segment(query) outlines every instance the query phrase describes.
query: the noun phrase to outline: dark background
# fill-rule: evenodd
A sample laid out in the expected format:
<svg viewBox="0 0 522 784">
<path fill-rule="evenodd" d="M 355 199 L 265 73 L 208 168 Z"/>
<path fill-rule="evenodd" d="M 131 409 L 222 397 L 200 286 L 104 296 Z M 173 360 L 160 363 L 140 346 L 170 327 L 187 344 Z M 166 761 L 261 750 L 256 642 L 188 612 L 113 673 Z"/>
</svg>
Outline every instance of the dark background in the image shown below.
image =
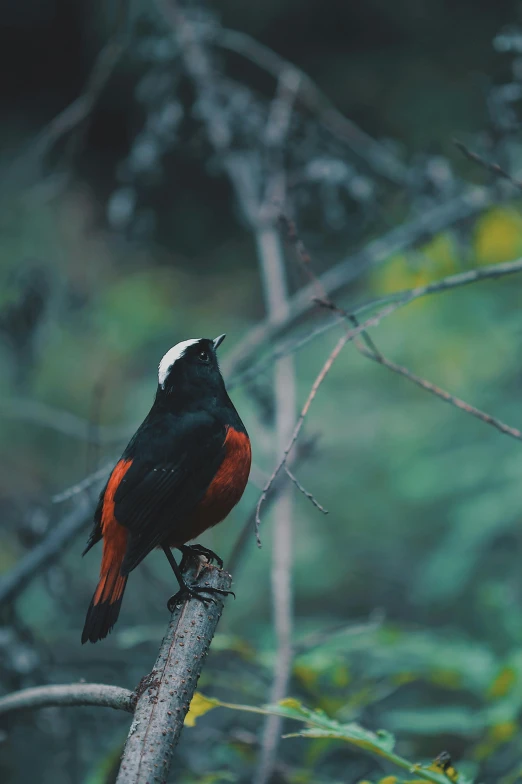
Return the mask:
<svg viewBox="0 0 522 784">
<path fill-rule="evenodd" d="M 139 53 L 148 40 L 170 40 L 159 14 L 134 1 L 127 25 L 130 43 L 80 131 L 63 137 L 42 157 L 38 145 L 52 119 L 83 92 L 96 57 L 115 29 L 119 11 L 113 4 L 6 0 L 0 16 L 0 531 L 0 575 L 6 573 L 46 536 L 76 501 L 56 506 L 50 498 L 118 454 L 151 403 L 160 356 L 178 340 L 227 332 L 224 356 L 264 314 L 254 241 L 193 106 L 193 90 L 174 54 L 170 68 L 172 97 L 183 118 L 151 169 L 134 175 L 129 160 L 150 113 L 139 86 L 158 64 Z M 413 760 L 430 759 L 447 747 L 463 771 L 482 783 L 515 784 L 522 730 L 522 627 L 520 445 L 363 359 L 349 346 L 321 389 L 307 421 L 306 436 L 312 447 L 298 475 L 330 511 L 324 518 L 299 495 L 295 500 L 295 641 L 319 632 L 320 641 L 296 656 L 290 694 L 331 715 L 396 732 L 399 752 Z M 495 154 L 515 174 L 520 167 L 519 124 L 506 131 L 495 112 L 494 89 L 512 80 L 513 56 L 494 50 L 493 37 L 520 20 L 517 2 L 319 2 L 214 2 L 206 7 L 226 27 L 244 31 L 303 69 L 341 112 L 391 149 L 411 169 L 408 184 L 398 188 L 379 177 L 308 115 L 297 119 L 286 156 L 290 173 L 325 157 L 348 163 L 375 193 L 366 206 L 326 185 L 295 187 L 295 211 L 318 272 L 431 205 L 444 202 L 468 182 L 497 183 L 455 150 L 454 137 Z M 130 580 L 120 620 L 111 637 L 94 647 L 78 643 L 84 616 L 96 579 L 99 551 L 80 560 L 87 528 L 56 561 L 1 611 L 0 672 L 2 690 L 83 679 L 133 687 L 152 665 L 167 618 L 164 607 L 172 582 L 165 560 L 154 552 Z M 374 335 L 390 357 L 515 426 L 520 422 L 521 283 L 515 277 L 425 299 L 392 316 Z M 54 709 L 10 717 L 0 748 L 0 779 L 7 782 L 109 782 L 128 729 L 128 717 L 100 709 Z M 275 648 L 269 589 L 271 549 L 270 513 L 266 510 L 263 550 L 251 538 L 234 576 L 237 600 L 228 602 L 200 687 L 230 702 L 262 704 L 267 701 Z M 421 284 L 461 270 L 516 258 L 522 251 L 520 206 L 514 189 L 478 218 L 439 234 L 361 277 L 338 298 L 345 305 Z M 184 732 L 170 779 L 179 783 L 252 780 L 261 721 L 231 712 L 215 711 Z M 392 770 L 339 744 L 283 740 L 274 782 L 376 782 Z M 260 378 L 257 390 L 240 386 L 232 395 L 252 436 L 256 467 L 269 473 L 274 463 L 269 369 Z M 219 71 L 246 87 L 263 111 L 274 92 L 274 79 L 234 54 L 219 53 Z M 228 521 L 203 540 L 226 558 L 260 492 L 253 483 Z M 327 334 L 295 356 L 300 407 L 333 342 Z M 425 192 L 426 170 L 441 160 L 451 173 L 448 194 Z M 289 252 L 287 274 L 292 292 L 303 284 L 303 274 Z M 118 197 L 130 198 L 134 205 L 125 221 L 114 218 Z M 237 129 L 237 146 L 255 144 L 255 134 Z M 93 446 L 98 426 L 113 442 Z M 297 325 L 303 335 L 321 315 Z"/>
</svg>

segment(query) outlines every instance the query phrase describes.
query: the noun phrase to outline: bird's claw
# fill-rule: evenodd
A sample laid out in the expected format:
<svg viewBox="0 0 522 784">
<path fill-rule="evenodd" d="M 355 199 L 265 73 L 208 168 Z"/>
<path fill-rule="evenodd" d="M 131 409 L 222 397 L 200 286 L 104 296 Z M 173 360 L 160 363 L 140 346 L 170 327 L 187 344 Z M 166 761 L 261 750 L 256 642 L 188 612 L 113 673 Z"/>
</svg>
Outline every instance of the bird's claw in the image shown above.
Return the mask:
<svg viewBox="0 0 522 784">
<path fill-rule="evenodd" d="M 197 558 L 202 554 L 211 563 L 215 562 L 219 569 L 223 569 L 223 561 L 215 552 L 210 549 L 198 544 L 193 545 L 184 545 L 179 548 L 183 555 L 180 567 L 183 572 L 190 557 Z"/>
<path fill-rule="evenodd" d="M 236 598 L 234 592 L 209 586 L 202 586 L 185 584 L 181 588 L 175 595 L 171 596 L 167 603 L 167 608 L 172 613 L 176 607 L 183 602 L 192 598 L 197 599 L 206 605 L 210 603 L 216 603 L 216 599 L 211 596 L 204 596 L 201 594 L 216 594 L 226 596 L 231 594 Z"/>
</svg>

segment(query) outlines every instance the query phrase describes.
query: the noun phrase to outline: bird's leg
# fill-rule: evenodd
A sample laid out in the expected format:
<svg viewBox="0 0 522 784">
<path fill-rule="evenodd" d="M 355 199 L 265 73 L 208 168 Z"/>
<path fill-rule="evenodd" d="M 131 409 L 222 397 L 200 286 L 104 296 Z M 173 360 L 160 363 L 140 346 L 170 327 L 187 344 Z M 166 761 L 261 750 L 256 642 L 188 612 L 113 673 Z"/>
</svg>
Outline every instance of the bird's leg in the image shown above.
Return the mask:
<svg viewBox="0 0 522 784">
<path fill-rule="evenodd" d="M 175 606 L 188 598 L 196 598 L 205 604 L 215 600 L 210 596 L 202 596 L 202 594 L 219 594 L 225 596 L 231 594 L 235 596 L 232 591 L 225 590 L 212 587 L 193 585 L 188 584 L 185 580 L 181 571 L 180 567 L 177 563 L 170 549 L 167 545 L 163 545 L 163 549 L 179 584 L 180 590 L 168 600 L 167 606 L 170 612 L 174 611 Z"/>
<path fill-rule="evenodd" d="M 221 570 L 223 567 L 223 560 L 213 551 L 199 544 L 192 545 L 181 545 L 176 548 L 182 552 L 183 556 L 180 565 L 180 571 L 185 571 L 189 558 L 197 558 L 202 554 L 211 563 L 215 562 Z"/>
</svg>

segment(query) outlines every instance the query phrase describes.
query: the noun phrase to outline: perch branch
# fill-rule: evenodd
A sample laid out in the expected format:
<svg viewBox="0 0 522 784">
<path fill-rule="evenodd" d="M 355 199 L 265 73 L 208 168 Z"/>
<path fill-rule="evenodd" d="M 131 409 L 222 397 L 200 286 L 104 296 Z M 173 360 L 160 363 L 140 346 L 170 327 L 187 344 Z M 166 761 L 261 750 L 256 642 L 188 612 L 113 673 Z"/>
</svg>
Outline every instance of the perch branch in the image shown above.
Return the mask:
<svg viewBox="0 0 522 784">
<path fill-rule="evenodd" d="M 173 751 L 178 741 L 202 667 L 223 608 L 223 597 L 215 594 L 214 601 L 205 606 L 197 599 L 186 601 L 175 609 L 152 671 L 139 688 L 134 717 L 126 743 L 117 780 L 117 784 L 159 784 L 166 781 Z M 200 562 L 198 583 L 223 590 L 230 590 L 231 576 L 226 572 Z M 194 571 L 187 576 L 193 580 Z"/>
<path fill-rule="evenodd" d="M 49 707 L 76 706 L 95 706 L 108 707 L 133 713 L 134 709 L 134 696 L 132 692 L 123 688 L 101 684 L 79 684 L 45 686 L 25 689 L 0 698 L 0 715 L 16 711 Z"/>
</svg>

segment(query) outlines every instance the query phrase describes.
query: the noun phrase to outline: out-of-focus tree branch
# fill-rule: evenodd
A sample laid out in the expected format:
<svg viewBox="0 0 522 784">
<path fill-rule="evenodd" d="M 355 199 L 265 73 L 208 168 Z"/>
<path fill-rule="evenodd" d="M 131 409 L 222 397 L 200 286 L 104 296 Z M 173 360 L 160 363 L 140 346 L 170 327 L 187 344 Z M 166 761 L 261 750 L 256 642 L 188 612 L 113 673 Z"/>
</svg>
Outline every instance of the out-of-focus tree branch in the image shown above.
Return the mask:
<svg viewBox="0 0 522 784">
<path fill-rule="evenodd" d="M 297 68 L 274 51 L 243 32 L 217 27 L 210 30 L 210 40 L 223 48 L 238 53 L 278 79 L 285 72 L 291 70 L 298 71 L 300 78 L 299 89 L 295 98 L 317 117 L 318 121 L 334 135 L 348 145 L 357 156 L 367 164 L 372 171 L 396 184 L 401 185 L 405 183 L 407 174 L 407 167 L 389 150 L 374 139 L 338 110 L 307 74 Z"/>
<path fill-rule="evenodd" d="M 267 156 L 267 182 L 261 189 L 261 202 L 258 208 L 258 219 L 252 227 L 255 237 L 266 312 L 269 320 L 278 321 L 286 317 L 288 306 L 288 289 L 286 277 L 284 252 L 277 227 L 277 217 L 286 200 L 286 174 L 284 162 L 284 149 L 290 125 L 293 108 L 301 80 L 299 72 L 289 67 L 280 72 L 276 94 L 270 107 L 265 132 L 265 145 Z M 293 654 L 292 640 L 293 632 L 292 570 L 293 558 L 293 499 L 290 487 L 283 487 L 273 504 L 273 538 L 271 576 L 273 613 L 276 636 L 276 652 L 273 679 L 270 691 L 270 702 L 278 702 L 286 695 L 290 677 Z M 294 424 L 296 412 L 296 384 L 293 357 L 287 356 L 277 361 L 274 368 L 275 443 L 277 454 L 286 442 Z M 271 777 L 275 764 L 282 723 L 280 717 L 270 715 L 265 722 L 258 764 L 254 779 L 255 784 L 265 784 Z"/>
<path fill-rule="evenodd" d="M 285 198 L 285 180 L 282 152 L 289 126 L 293 104 L 300 82 L 300 74 L 289 66 L 279 73 L 278 91 L 271 105 L 265 132 L 263 151 L 243 153 L 231 149 L 232 134 L 227 115 L 220 103 L 215 69 L 204 43 L 179 2 L 160 0 L 159 5 L 177 37 L 186 69 L 196 88 L 199 108 L 210 141 L 234 189 L 237 202 L 255 238 L 268 322 L 279 323 L 288 319 L 288 299 L 283 252 L 276 222 Z M 276 662 L 271 700 L 277 701 L 285 695 L 291 667 L 292 607 L 291 588 L 292 534 L 291 526 L 292 498 L 290 489 L 285 488 L 274 503 L 274 538 L 272 568 L 272 585 L 277 643 Z M 275 424 L 277 451 L 285 444 L 292 429 L 295 415 L 295 378 L 292 358 L 286 357 L 275 364 L 274 375 Z M 269 717 L 266 724 L 256 783 L 265 784 L 272 770 L 279 738 L 280 718 Z M 268 171 L 266 184 L 261 174 L 264 162 Z M 261 158 L 262 152 L 268 157 L 265 163 Z"/>
<path fill-rule="evenodd" d="M 0 400 L 0 416 L 21 420 L 46 428 L 53 430 L 61 434 L 95 444 L 112 444 L 122 441 L 131 436 L 136 428 L 125 426 L 93 426 L 89 421 L 69 412 L 38 401 L 26 399 L 18 399 L 14 400 Z"/>
<path fill-rule="evenodd" d="M 134 712 L 134 695 L 130 690 L 110 685 L 91 683 L 80 683 L 64 685 L 52 685 L 25 689 L 0 698 L 0 716 L 7 713 L 18 711 L 50 707 L 81 706 L 93 706 L 108 707 L 125 711 L 130 713 Z"/>
<path fill-rule="evenodd" d="M 506 180 L 517 189 L 522 190 L 522 182 L 515 179 L 497 163 L 489 161 L 484 158 L 477 153 L 471 150 L 462 142 L 458 140 L 454 140 L 455 145 L 463 154 L 467 158 L 498 178 Z"/>
<path fill-rule="evenodd" d="M 92 504 L 85 498 L 81 498 L 73 510 L 54 526 L 41 542 L 24 556 L 20 560 L 7 574 L 0 579 L 0 606 L 12 602 L 25 587 L 42 571 L 50 566 L 61 554 L 68 545 L 90 521 L 92 517 Z M 97 494 L 103 485 L 99 482 L 93 488 L 93 493 Z"/>
</svg>

